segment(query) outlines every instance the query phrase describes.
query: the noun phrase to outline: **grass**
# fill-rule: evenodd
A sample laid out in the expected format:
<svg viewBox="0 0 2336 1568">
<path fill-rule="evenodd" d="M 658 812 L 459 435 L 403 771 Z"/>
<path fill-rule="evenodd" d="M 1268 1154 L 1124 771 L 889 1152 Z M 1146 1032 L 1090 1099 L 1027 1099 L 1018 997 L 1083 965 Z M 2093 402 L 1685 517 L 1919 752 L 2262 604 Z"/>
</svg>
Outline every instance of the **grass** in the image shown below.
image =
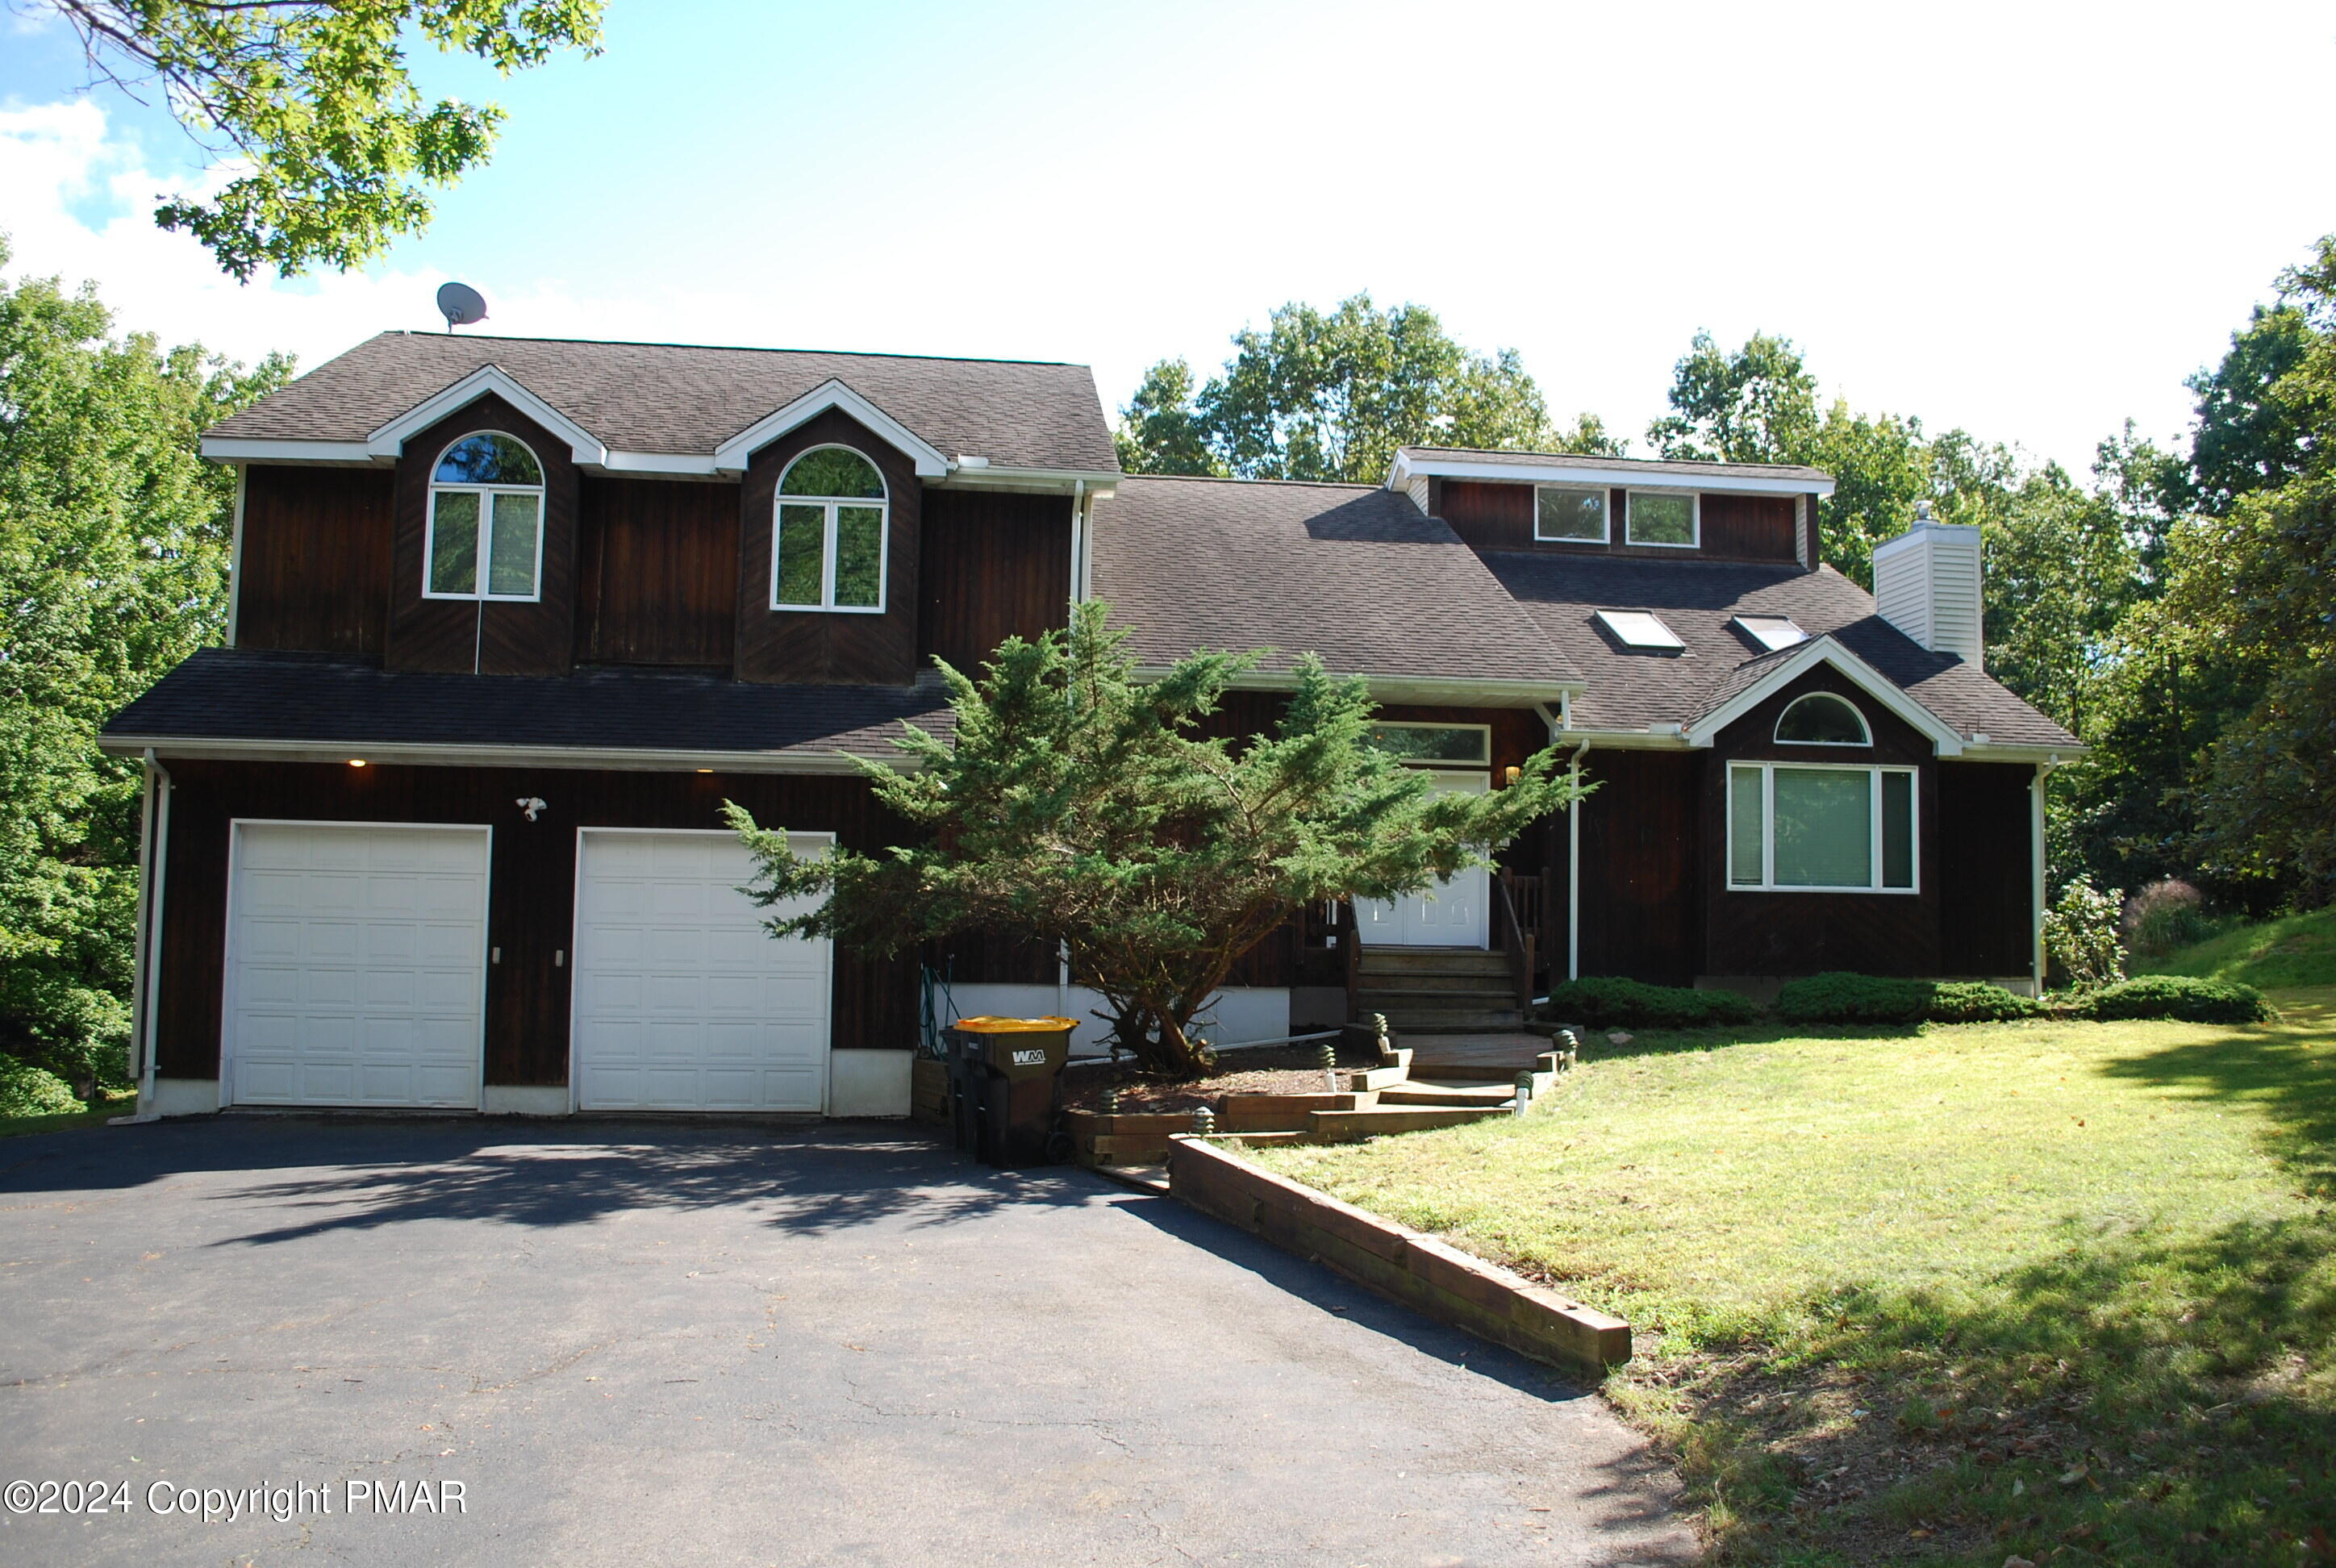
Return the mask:
<svg viewBox="0 0 2336 1568">
<path fill-rule="evenodd" d="M 2266 989 L 2336 986 L 2336 907 L 2259 922 L 2239 924 L 2200 943 L 2155 959 L 2136 959 L 2130 967 L 2133 973 L 2187 975 L 2243 982 Z"/>
<path fill-rule="evenodd" d="M 136 1112 L 136 1091 L 131 1090 L 113 1092 L 99 1089 L 95 1098 L 78 1111 L 45 1115 L 0 1117 L 0 1138 L 102 1125 L 112 1117 Z"/>
<path fill-rule="evenodd" d="M 2047 1021 L 1830 1033 L 1789 1027 L 1640 1035 L 1627 1052 L 1600 1052 L 1537 1115 L 1341 1147 L 1284 1146 L 1255 1153 L 1285 1174 L 1494 1258 L 1633 1320 L 1640 1356 L 1607 1381 L 1609 1397 L 1672 1448 L 1722 1561 L 1798 1565 L 1896 1563 L 2309 1563 L 2336 1555 L 2336 990 L 2286 993 L 2280 1023 L 2249 1027 Z"/>
</svg>

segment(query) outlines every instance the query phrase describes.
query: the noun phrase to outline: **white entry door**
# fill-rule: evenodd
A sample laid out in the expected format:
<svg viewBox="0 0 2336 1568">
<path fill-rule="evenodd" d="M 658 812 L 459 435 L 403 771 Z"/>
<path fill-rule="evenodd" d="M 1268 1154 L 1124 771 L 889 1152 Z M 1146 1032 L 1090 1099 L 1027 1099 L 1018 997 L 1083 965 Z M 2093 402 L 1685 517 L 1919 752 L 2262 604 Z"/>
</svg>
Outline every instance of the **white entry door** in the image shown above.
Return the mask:
<svg viewBox="0 0 2336 1568">
<path fill-rule="evenodd" d="M 583 829 L 580 833 L 575 949 L 573 1049 L 577 1102 L 579 1109 L 785 1111 L 822 1112 L 825 1106 L 830 1037 L 830 942 L 772 939 L 761 923 L 767 914 L 736 890 L 753 879 L 753 862 L 734 833 Z M 798 853 L 823 852 L 829 835 L 792 836 Z"/>
<path fill-rule="evenodd" d="M 1362 939 L 1366 945 L 1484 948 L 1488 944 L 1489 870 L 1475 866 L 1426 891 L 1389 902 L 1358 901 L 1356 906 Z M 1481 794 L 1489 792 L 1488 774 L 1440 773 L 1433 775 L 1436 789 Z"/>
<path fill-rule="evenodd" d="M 233 824 L 222 1103 L 288 1105 L 476 1107 L 481 1082 L 490 833 L 486 828 L 243 822 Z"/>
</svg>

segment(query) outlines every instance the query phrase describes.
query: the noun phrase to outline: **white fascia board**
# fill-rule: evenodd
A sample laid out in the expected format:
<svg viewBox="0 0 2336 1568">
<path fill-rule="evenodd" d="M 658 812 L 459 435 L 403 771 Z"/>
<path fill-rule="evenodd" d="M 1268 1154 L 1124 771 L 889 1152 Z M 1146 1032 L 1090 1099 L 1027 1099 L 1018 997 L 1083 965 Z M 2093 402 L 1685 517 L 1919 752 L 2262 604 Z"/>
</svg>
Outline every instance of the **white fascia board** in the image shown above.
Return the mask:
<svg viewBox="0 0 2336 1568">
<path fill-rule="evenodd" d="M 534 766 L 555 768 L 673 772 L 709 769 L 718 772 L 861 776 L 861 769 L 854 754 L 683 751 L 614 748 L 471 745 L 412 743 L 317 742 L 144 735 L 100 737 L 99 746 L 109 755 L 136 756 L 150 749 L 166 759 L 344 764 L 355 757 L 375 765 L 475 766 L 486 767 Z M 915 771 L 915 759 L 905 754 L 883 760 L 900 771 Z"/>
<path fill-rule="evenodd" d="M 619 475 L 638 474 L 643 475 L 712 479 L 731 477 L 718 472 L 714 456 L 708 453 L 638 453 L 609 450 L 599 466 L 604 472 Z"/>
<path fill-rule="evenodd" d="M 337 466 L 375 466 L 376 462 L 366 443 L 234 438 L 206 435 L 200 441 L 200 455 L 212 461 L 331 464 Z"/>
<path fill-rule="evenodd" d="M 405 441 L 489 394 L 499 396 L 569 446 L 572 462 L 581 466 L 605 466 L 608 450 L 596 436 L 521 384 L 498 365 L 489 364 L 468 375 L 375 431 L 365 443 L 368 453 L 376 459 L 393 462 L 403 454 Z"/>
<path fill-rule="evenodd" d="M 1679 734 L 1648 730 L 1602 730 L 1577 726 L 1571 729 L 1561 729 L 1554 737 L 1568 747 L 1586 745 L 1592 750 L 1643 750 L 1684 751 L 1696 749 L 1694 743 Z"/>
<path fill-rule="evenodd" d="M 2081 744 L 2047 745 L 1968 742 L 1958 759 L 1969 762 L 2002 762 L 2024 764 L 2072 762 L 2088 755 L 2091 748 Z"/>
<path fill-rule="evenodd" d="M 1766 676 L 1715 710 L 1686 725 L 1684 734 L 1698 747 L 1710 747 L 1718 733 L 1785 686 L 1821 663 L 1831 665 L 1889 710 L 1932 740 L 1940 756 L 1959 756 L 1965 751 L 1966 738 L 1827 634 L 1820 634 L 1781 658 Z"/>
<path fill-rule="evenodd" d="M 831 378 L 810 392 L 766 415 L 721 443 L 714 453 L 714 467 L 725 472 L 744 472 L 756 451 L 829 409 L 840 409 L 911 459 L 920 478 L 941 479 L 951 472 L 948 456 L 839 379 Z"/>
<path fill-rule="evenodd" d="M 1403 491 L 1414 475 L 1421 476 L 1607 488 L 1675 489 L 1763 494 L 1829 496 L 1835 490 L 1835 481 L 1776 477 L 1684 473 L 1623 467 L 1609 469 L 1565 465 L 1538 465 L 1413 457 L 1398 453 L 1390 473 L 1388 488 Z"/>
<path fill-rule="evenodd" d="M 1115 493 L 1116 482 L 1126 475 L 1120 470 L 1093 471 L 1008 466 L 986 463 L 978 467 L 952 463 L 947 477 L 938 482 L 937 488 L 998 489 L 1044 493 L 1072 493 L 1084 485 L 1085 493 L 1091 499 L 1109 499 Z"/>
</svg>

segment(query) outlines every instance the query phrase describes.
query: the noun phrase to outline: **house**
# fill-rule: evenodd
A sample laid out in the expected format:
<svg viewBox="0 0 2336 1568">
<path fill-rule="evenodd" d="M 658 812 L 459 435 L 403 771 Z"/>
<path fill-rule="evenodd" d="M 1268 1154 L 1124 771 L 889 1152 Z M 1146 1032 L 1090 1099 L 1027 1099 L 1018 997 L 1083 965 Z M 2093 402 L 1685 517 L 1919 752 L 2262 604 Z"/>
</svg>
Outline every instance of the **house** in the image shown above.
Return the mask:
<svg viewBox="0 0 2336 1568">
<path fill-rule="evenodd" d="M 920 966 L 766 938 L 737 889 L 748 865 L 717 813 L 732 799 L 800 841 L 881 848 L 895 831 L 854 769 L 912 725 L 945 733 L 950 718 L 932 660 L 972 668 L 1004 638 L 1063 625 L 1076 599 L 1108 599 L 1147 667 L 1198 648 L 1275 648 L 1220 717 L 1229 734 L 1270 724 L 1299 650 L 1371 679 L 1386 745 L 1450 788 L 1496 789 L 1532 754 L 1562 745 L 1596 791 L 1435 895 L 1360 909 L 1343 929 L 1308 911 L 1248 959 L 1216 1012 L 1222 1038 L 1273 1038 L 1350 1007 L 1340 951 L 1469 955 L 1534 939 L 1528 982 L 1597 974 L 1757 987 L 1825 968 L 2036 981 L 2042 771 L 2078 754 L 2074 740 L 1982 674 L 1975 531 L 1923 525 L 1876 553 L 1880 603 L 1818 561 L 1816 471 L 1406 448 L 1383 486 L 1288 484 L 1124 476 L 1088 371 L 1067 365 L 384 333 L 211 430 L 203 451 L 238 472 L 230 630 L 114 717 L 101 744 L 147 765 L 134 1048 L 143 1110 L 170 1115 L 235 1105 L 431 1106 L 535 1115 L 589 1110 L 904 1112 Z M 1085 1011 L 1063 954 L 978 935 L 920 957 L 948 976 L 959 1011 Z"/>
</svg>

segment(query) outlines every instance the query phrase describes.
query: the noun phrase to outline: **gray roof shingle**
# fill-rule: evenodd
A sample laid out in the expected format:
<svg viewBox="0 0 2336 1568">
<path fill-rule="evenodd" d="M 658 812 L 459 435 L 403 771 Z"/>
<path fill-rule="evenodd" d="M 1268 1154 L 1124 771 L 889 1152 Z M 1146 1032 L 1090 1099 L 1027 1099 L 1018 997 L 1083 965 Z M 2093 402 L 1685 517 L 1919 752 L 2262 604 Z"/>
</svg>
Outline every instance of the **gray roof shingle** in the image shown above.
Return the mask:
<svg viewBox="0 0 2336 1568">
<path fill-rule="evenodd" d="M 1650 725 L 1691 722 L 1757 680 L 1792 650 L 1771 653 L 1729 624 L 1736 615 L 1787 615 L 1811 636 L 1828 634 L 1961 734 L 1984 733 L 1997 745 L 2074 746 L 2074 737 L 1993 679 L 1952 655 L 1931 653 L 1878 616 L 1871 596 L 1828 566 L 1810 573 L 1796 566 L 1589 557 L 1552 553 L 1492 552 L 1483 558 L 1506 589 L 1528 609 L 1562 656 L 1587 677 L 1587 688 L 1572 705 L 1576 726 L 1599 730 L 1645 731 Z M 1648 610 L 1660 616 L 1688 646 L 1682 653 L 1664 655 L 1629 649 L 1607 635 L 1593 618 L 1599 609 Z"/>
<path fill-rule="evenodd" d="M 1118 460 L 1089 368 L 1065 364 L 388 332 L 350 349 L 206 433 L 221 438 L 357 442 L 440 391 L 488 365 L 495 365 L 616 451 L 691 455 L 711 454 L 721 443 L 832 378 L 841 380 L 946 454 L 984 456 L 1001 466 L 1115 472 Z"/>
<path fill-rule="evenodd" d="M 410 744 L 522 749 L 588 748 L 758 755 L 774 761 L 832 762 L 837 753 L 898 761 L 891 741 L 907 723 L 944 736 L 954 730 L 954 716 L 937 674 L 911 687 L 764 685 L 696 673 L 589 667 L 565 677 L 506 677 L 385 671 L 374 663 L 329 655 L 213 648 L 198 651 L 106 725 L 102 737 L 117 748 L 166 739 L 257 740 L 345 747 L 361 756 L 365 746 Z"/>
<path fill-rule="evenodd" d="M 1096 503 L 1092 588 L 1134 634 L 1134 651 L 1145 665 L 1164 665 L 1199 648 L 1241 651 L 1267 646 L 1280 650 L 1263 667 L 1286 671 L 1300 652 L 1318 652 L 1333 671 L 1392 678 L 1573 685 L 1574 670 L 1446 523 L 1422 514 L 1407 497 L 1377 487 L 1132 476 L 1120 481 L 1114 498 Z"/>
</svg>

